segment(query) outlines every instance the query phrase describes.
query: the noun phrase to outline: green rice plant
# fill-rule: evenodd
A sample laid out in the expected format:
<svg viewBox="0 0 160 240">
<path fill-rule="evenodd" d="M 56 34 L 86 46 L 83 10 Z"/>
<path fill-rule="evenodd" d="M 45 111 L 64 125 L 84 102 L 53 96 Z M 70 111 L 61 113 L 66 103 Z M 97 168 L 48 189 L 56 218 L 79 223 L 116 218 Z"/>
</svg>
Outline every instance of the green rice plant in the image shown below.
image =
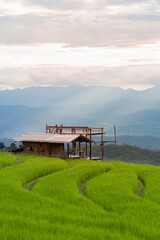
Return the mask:
<svg viewBox="0 0 160 240">
<path fill-rule="evenodd" d="M 8 166 L 12 164 L 16 161 L 16 157 L 10 154 L 2 152 L 0 152 L 0 168 L 3 167 Z"/>
<path fill-rule="evenodd" d="M 114 169 L 114 170 L 95 178 L 89 182 L 86 188 L 86 190 L 87 196 L 91 197 L 94 200 L 99 204 L 100 204 L 106 209 L 109 211 L 115 211 L 121 214 L 123 214 L 126 210 L 127 212 L 127 204 L 129 200 L 133 198 L 133 193 L 136 188 L 137 184 L 137 178 L 136 174 L 132 171 L 127 169 L 122 168 L 120 169 Z M 120 203 L 124 202 L 125 201 L 124 205 Z"/>
<path fill-rule="evenodd" d="M 86 165 L 86 162 L 84 165 L 80 165 L 57 174 L 52 175 L 40 180 L 35 186 L 33 190 L 34 192 L 38 192 L 42 195 L 43 195 L 56 198 L 62 201 L 64 199 L 68 202 L 74 204 L 79 204 L 83 202 L 83 199 L 78 190 L 78 185 L 88 179 L 95 177 L 95 176 L 112 169 L 112 165 L 104 163 L 100 164 L 95 163 L 91 163 Z"/>
<path fill-rule="evenodd" d="M 154 218 L 160 214 L 160 206 L 152 202 L 148 201 L 148 197 L 144 199 L 135 195 L 135 191 L 137 183 L 137 178 L 141 176 L 143 180 L 145 179 L 139 171 L 137 172 L 138 165 L 133 167 L 126 164 L 112 164 L 116 165 L 114 166 L 118 165 L 118 167 L 106 174 L 104 174 L 91 180 L 86 187 L 87 196 L 100 205 L 105 209 L 110 212 L 116 212 L 124 218 L 131 220 L 135 223 L 137 222 L 142 223 L 146 230 L 150 225 L 150 229 L 154 229 L 151 231 L 156 231 L 155 228 L 158 229 L 160 222 L 159 218 Z M 145 166 L 140 170 L 144 173 L 149 168 Z M 120 169 L 120 165 L 123 167 Z M 160 177 L 160 170 L 159 175 Z"/>
<path fill-rule="evenodd" d="M 70 168 L 81 165 L 86 165 L 91 164 L 94 162 L 92 160 L 86 159 L 67 159 L 66 161 L 68 165 L 68 168 Z"/>
<path fill-rule="evenodd" d="M 138 169 L 137 167 L 137 173 L 138 175 L 144 183 L 145 187 L 145 199 L 148 199 L 156 203 L 160 204 L 160 193 L 159 195 L 160 187 L 160 181 L 159 183 L 160 172 L 159 167 L 146 166 L 146 167 L 142 169 L 140 168 Z"/>
<path fill-rule="evenodd" d="M 160 181 L 158 180 L 160 176 L 160 168 L 158 167 L 148 165 L 130 164 L 127 165 L 121 162 L 119 163 L 113 162 L 112 164 L 118 167 L 124 165 L 125 165 L 129 168 L 136 173 L 138 179 L 140 179 L 144 186 L 144 195 L 145 199 L 148 199 L 156 203 L 160 204 L 160 193 L 159 195 L 160 187 Z"/>
<path fill-rule="evenodd" d="M 0 172 L 0 239 L 5 240 L 26 240 L 30 239 L 39 240 L 46 240 L 50 239 L 61 240 L 70 240 L 74 239 L 79 240 L 107 240 L 160 240 L 159 219 L 160 208 L 158 202 L 150 198 L 151 192 L 150 187 L 152 175 L 148 166 L 144 166 L 125 164 L 118 162 L 94 162 L 87 160 L 65 160 L 35 156 L 21 156 L 22 164 L 12 166 L 8 168 L 2 168 Z M 138 179 L 144 180 L 145 186 L 145 192 L 144 197 L 138 196 L 134 193 L 138 185 Z M 34 179 L 36 183 L 30 191 L 23 188 L 27 183 L 31 183 Z M 155 171 L 155 181 L 160 175 L 160 171 L 153 167 Z M 84 185 L 85 195 L 79 190 L 82 185 Z"/>
</svg>

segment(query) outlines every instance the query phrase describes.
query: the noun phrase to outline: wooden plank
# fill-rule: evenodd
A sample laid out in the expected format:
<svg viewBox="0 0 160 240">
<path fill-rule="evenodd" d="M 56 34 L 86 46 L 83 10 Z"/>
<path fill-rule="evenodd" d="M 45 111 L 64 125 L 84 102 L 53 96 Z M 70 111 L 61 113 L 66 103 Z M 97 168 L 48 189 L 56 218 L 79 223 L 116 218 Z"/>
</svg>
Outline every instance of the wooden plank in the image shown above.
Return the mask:
<svg viewBox="0 0 160 240">
<path fill-rule="evenodd" d="M 102 128 L 97 128 L 93 127 L 91 128 L 83 126 L 84 127 L 78 126 L 62 126 L 64 125 L 59 126 L 55 125 L 56 126 L 47 126 L 47 123 L 46 126 L 46 134 L 47 132 L 51 133 L 55 133 L 53 132 L 61 134 L 63 133 L 63 134 L 67 133 L 65 134 L 69 133 L 68 134 L 74 133 L 73 134 L 75 133 L 84 134 L 84 132 L 88 134 L 89 136 L 90 134 L 90 130 L 92 130 L 92 134 L 95 135 L 100 135 L 101 133 L 102 132 L 97 132 L 98 130 L 102 130 Z M 62 130 L 64 130 L 71 130 L 68 132 L 69 131 L 65 132 Z M 76 132 L 79 131 L 82 130 L 81 132 Z M 93 132 L 94 131 L 96 132 Z"/>
<path fill-rule="evenodd" d="M 95 135 L 102 135 L 103 134 L 104 136 L 105 132 L 101 133 L 101 132 L 97 133 L 93 133 L 91 134 L 92 136 Z M 87 133 L 87 135 L 91 135 L 89 134 L 91 133 Z"/>
</svg>

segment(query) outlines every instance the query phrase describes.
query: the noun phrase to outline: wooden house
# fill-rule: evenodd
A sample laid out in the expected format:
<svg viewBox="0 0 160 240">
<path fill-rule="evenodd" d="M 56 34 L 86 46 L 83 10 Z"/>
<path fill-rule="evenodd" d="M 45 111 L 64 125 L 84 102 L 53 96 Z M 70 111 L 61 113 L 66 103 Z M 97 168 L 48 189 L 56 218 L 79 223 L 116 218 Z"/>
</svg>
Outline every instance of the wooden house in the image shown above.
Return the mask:
<svg viewBox="0 0 160 240">
<path fill-rule="evenodd" d="M 28 134 L 21 137 L 15 140 L 15 141 L 20 142 L 22 142 L 23 146 L 21 149 L 15 149 L 14 153 L 17 154 L 35 154 L 43 156 L 51 157 L 70 158 L 68 157 L 73 158 L 86 157 L 86 155 L 84 149 L 81 149 L 81 143 L 86 143 L 84 144 L 86 147 L 87 143 L 90 143 L 95 142 L 86 137 L 80 134 L 60 134 L 47 133 L 43 134 Z M 78 144 L 78 150 L 77 147 L 77 142 Z"/>
<path fill-rule="evenodd" d="M 87 158 L 95 160 L 104 160 L 104 143 L 115 142 L 115 155 L 117 160 L 116 130 L 115 125 L 114 127 L 115 137 L 115 141 L 103 141 L 103 137 L 105 133 L 103 128 L 78 126 L 78 127 L 58 125 L 52 126 L 48 126 L 46 123 L 46 133 L 42 134 L 28 134 L 14 140 L 18 142 L 22 142 L 22 148 L 12 150 L 13 154 L 18 154 L 22 155 L 27 154 L 35 154 L 43 156 L 51 157 L 70 158 Z M 101 147 L 101 157 L 92 157 L 92 143 L 96 142 L 92 140 L 94 136 L 98 136 L 101 138 L 99 142 Z M 80 144 L 83 143 L 83 145 Z"/>
</svg>

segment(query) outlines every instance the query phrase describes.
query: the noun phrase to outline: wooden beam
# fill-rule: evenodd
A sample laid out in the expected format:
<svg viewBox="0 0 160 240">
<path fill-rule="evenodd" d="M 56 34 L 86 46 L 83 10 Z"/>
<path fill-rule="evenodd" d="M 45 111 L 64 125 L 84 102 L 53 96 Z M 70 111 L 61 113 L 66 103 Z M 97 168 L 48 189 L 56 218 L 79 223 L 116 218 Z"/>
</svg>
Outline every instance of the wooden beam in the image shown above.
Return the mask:
<svg viewBox="0 0 160 240">
<path fill-rule="evenodd" d="M 46 125 L 46 132 L 60 134 L 83 134 L 81 135 L 85 134 L 90 135 L 90 132 L 92 132 L 92 135 L 98 135 L 102 134 L 101 132 L 102 128 L 93 128 L 85 127 L 75 126 L 77 127 L 72 126 L 68 127 L 70 126 L 62 126 L 64 125 L 56 126 L 58 125 L 52 126 L 47 126 L 47 123 Z M 64 130 L 69 130 L 67 131 L 62 131 Z"/>
<path fill-rule="evenodd" d="M 91 135 L 102 135 L 103 134 L 104 136 L 105 132 L 101 133 L 103 132 L 93 133 L 93 131 Z M 90 133 L 87 133 L 87 135 L 90 135 Z"/>
<path fill-rule="evenodd" d="M 69 134 L 73 134 L 74 136 L 74 134 L 81 135 L 85 135 L 90 136 L 90 133 L 91 132 L 74 132 L 76 131 L 68 132 L 64 132 L 63 130 L 63 133 L 61 129 L 61 132 L 56 130 L 56 135 L 57 133 L 60 134 L 65 134 L 63 135 L 67 134 L 65 135 Z M 101 135 L 102 133 L 100 132 L 98 133 L 92 133 L 91 135 Z M 49 132 L 54 134 L 54 132 L 50 130 Z M 105 132 L 103 132 L 103 133 L 104 136 Z"/>
<path fill-rule="evenodd" d="M 95 130 L 93 129 L 98 130 L 102 130 L 104 128 L 97 128 L 93 127 L 88 129 Z"/>
</svg>

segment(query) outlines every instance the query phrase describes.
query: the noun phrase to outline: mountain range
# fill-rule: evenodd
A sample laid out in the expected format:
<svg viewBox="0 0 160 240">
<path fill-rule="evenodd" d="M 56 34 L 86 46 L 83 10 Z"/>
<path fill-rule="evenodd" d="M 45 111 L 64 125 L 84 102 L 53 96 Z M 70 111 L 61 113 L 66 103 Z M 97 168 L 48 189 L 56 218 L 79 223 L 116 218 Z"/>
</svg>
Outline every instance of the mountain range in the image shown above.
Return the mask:
<svg viewBox="0 0 160 240">
<path fill-rule="evenodd" d="M 150 136 L 160 139 L 160 125 L 159 121 L 160 117 L 160 86 L 142 91 L 136 91 L 131 89 L 125 90 L 120 88 L 102 87 L 95 87 L 72 86 L 68 87 L 33 87 L 22 89 L 0 91 L 0 138 L 16 138 L 23 134 L 30 132 L 45 132 L 45 124 L 52 125 L 58 124 L 88 126 L 103 126 L 108 136 L 113 134 L 113 126 L 116 125 L 118 135 Z"/>
</svg>

